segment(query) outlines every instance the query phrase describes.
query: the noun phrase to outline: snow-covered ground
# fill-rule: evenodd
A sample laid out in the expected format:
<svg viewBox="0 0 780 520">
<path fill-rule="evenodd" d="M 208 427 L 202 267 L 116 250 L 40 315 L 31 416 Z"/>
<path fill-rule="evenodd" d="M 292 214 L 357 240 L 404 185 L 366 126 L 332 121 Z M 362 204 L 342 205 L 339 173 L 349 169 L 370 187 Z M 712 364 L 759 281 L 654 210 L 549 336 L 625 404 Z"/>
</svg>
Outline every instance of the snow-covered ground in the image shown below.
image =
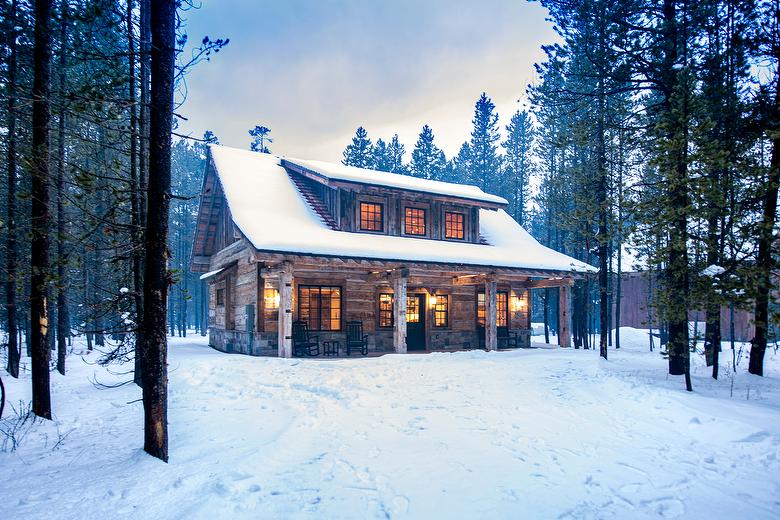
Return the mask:
<svg viewBox="0 0 780 520">
<path fill-rule="evenodd" d="M 209 349 L 201 337 L 170 340 L 170 464 L 164 464 L 142 453 L 142 409 L 135 385 L 100 390 L 92 382 L 115 383 L 127 378 L 90 363 L 96 356 L 70 356 L 67 377 L 52 373 L 55 421 L 35 425 L 15 452 L 0 453 L 0 519 L 121 518 L 146 519 L 191 518 L 730 518 L 777 518 L 780 514 L 780 355 L 769 351 L 764 379 L 746 374 L 747 360 L 741 360 L 734 378 L 727 365 L 716 383 L 698 355 L 693 370 L 694 394 L 684 392 L 682 379 L 666 376 L 666 363 L 658 353 L 647 353 L 646 332 L 624 329 L 622 350 L 612 351 L 606 363 L 594 351 L 551 349 L 490 353 L 480 351 L 341 360 L 256 358 L 224 354 Z M 30 398 L 28 373 L 19 382 L 3 376 L 13 404 Z"/>
</svg>

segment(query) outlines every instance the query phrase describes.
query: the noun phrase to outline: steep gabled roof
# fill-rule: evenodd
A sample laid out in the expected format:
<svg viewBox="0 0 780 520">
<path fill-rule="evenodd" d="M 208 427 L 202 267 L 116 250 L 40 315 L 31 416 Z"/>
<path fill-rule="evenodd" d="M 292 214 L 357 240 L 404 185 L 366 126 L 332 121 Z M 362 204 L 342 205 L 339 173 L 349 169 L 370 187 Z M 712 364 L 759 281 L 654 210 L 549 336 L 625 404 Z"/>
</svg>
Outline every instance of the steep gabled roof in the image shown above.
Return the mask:
<svg viewBox="0 0 780 520">
<path fill-rule="evenodd" d="M 479 209 L 480 234 L 489 244 L 481 244 L 346 232 L 333 229 L 307 200 L 282 164 L 284 160 L 276 156 L 220 146 L 210 145 L 211 160 L 234 223 L 252 245 L 259 251 L 398 261 L 442 263 L 568 272 L 591 272 L 596 270 L 589 265 L 543 246 L 532 237 L 503 210 Z M 454 193 L 461 189 L 458 185 L 436 182 L 438 192 L 446 190 Z M 318 166 L 321 170 L 338 171 L 338 165 Z M 371 172 L 371 178 L 389 174 L 381 172 Z M 495 203 L 500 197 L 483 194 Z M 478 188 L 466 187 L 466 192 L 474 193 Z M 208 227 L 199 221 L 198 230 Z"/>
</svg>

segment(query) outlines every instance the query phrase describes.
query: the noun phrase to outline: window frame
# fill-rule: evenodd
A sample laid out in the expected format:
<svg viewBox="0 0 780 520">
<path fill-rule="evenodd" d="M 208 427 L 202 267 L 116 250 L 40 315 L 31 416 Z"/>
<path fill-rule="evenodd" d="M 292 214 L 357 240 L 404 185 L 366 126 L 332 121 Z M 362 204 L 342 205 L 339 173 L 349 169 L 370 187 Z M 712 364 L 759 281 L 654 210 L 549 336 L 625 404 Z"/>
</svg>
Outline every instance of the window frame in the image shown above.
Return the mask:
<svg viewBox="0 0 780 520">
<path fill-rule="evenodd" d="M 380 291 L 378 295 L 377 304 L 377 326 L 382 329 L 386 329 L 394 327 L 394 294 L 390 292 L 384 292 Z M 382 300 L 383 296 L 389 296 L 389 309 L 383 309 L 383 302 Z M 387 312 L 390 311 L 389 321 L 389 325 L 383 324 L 383 312 Z"/>
<path fill-rule="evenodd" d="M 471 236 L 472 226 L 472 208 L 468 206 L 451 204 L 443 204 L 440 213 L 440 225 L 439 236 L 442 240 L 449 241 L 475 243 Z M 461 214 L 463 217 L 463 239 L 446 237 L 446 219 L 447 213 L 452 213 Z"/>
<path fill-rule="evenodd" d="M 224 287 L 222 288 L 216 288 L 215 296 L 216 300 L 216 306 L 219 307 L 224 307 L 225 305 L 225 292 L 226 288 Z"/>
<path fill-rule="evenodd" d="M 433 327 L 439 329 L 444 329 L 449 327 L 449 319 L 450 301 L 449 294 L 433 294 L 436 298 L 436 302 L 433 306 Z M 437 320 L 440 312 L 443 312 L 444 316 L 443 324 L 438 324 Z M 444 302 L 444 308 L 440 309 L 441 302 Z"/>
<path fill-rule="evenodd" d="M 401 225 L 402 233 L 405 236 L 420 238 L 426 238 L 430 236 L 429 214 L 430 214 L 428 205 L 403 203 L 402 206 Z M 407 231 L 407 210 L 422 211 L 423 225 L 423 233 L 411 233 Z"/>
<path fill-rule="evenodd" d="M 510 328 L 510 322 L 509 303 L 510 291 L 502 291 L 496 291 L 496 327 L 505 327 Z M 486 327 L 486 308 L 485 291 L 478 291 L 477 294 L 476 318 L 478 326 Z M 506 298 L 504 304 L 504 308 L 506 315 L 506 324 L 502 326 L 499 322 L 500 312 L 501 308 L 500 303 L 500 295 L 504 294 Z M 483 317 L 480 323 L 480 308 L 481 306 Z M 482 304 L 480 307 L 480 296 L 482 300 Z"/>
<path fill-rule="evenodd" d="M 467 235 L 467 220 L 466 215 L 464 212 L 446 209 L 444 211 L 443 225 L 444 223 L 443 236 L 445 240 L 458 241 L 466 241 Z M 447 219 L 448 215 L 457 215 L 462 218 L 461 227 L 462 237 L 447 236 Z"/>
<path fill-rule="evenodd" d="M 390 206 L 386 197 L 373 196 L 369 195 L 359 195 L 355 201 L 355 219 L 354 230 L 359 233 L 376 234 L 387 234 L 389 227 L 389 220 Z M 362 224 L 361 210 L 363 204 L 372 204 L 381 206 L 381 229 L 377 230 L 363 229 Z"/>
<path fill-rule="evenodd" d="M 324 332 L 340 332 L 343 330 L 344 312 L 343 299 L 344 301 L 344 291 L 343 286 L 339 285 L 317 284 L 299 284 L 297 287 L 297 300 L 296 305 L 297 315 L 297 319 L 305 321 L 309 327 L 309 331 Z M 338 328 L 322 329 L 323 320 L 322 289 L 338 289 L 339 293 L 338 300 L 339 305 Z M 319 327 L 315 328 L 311 327 L 310 316 L 303 318 L 301 311 L 301 304 L 303 299 L 301 293 L 303 289 L 317 289 L 320 295 L 319 314 L 318 319 Z M 328 317 L 328 323 L 332 323 L 333 317 Z M 311 306 L 309 306 L 309 311 L 311 310 Z M 332 310 L 332 306 L 328 308 Z"/>
</svg>

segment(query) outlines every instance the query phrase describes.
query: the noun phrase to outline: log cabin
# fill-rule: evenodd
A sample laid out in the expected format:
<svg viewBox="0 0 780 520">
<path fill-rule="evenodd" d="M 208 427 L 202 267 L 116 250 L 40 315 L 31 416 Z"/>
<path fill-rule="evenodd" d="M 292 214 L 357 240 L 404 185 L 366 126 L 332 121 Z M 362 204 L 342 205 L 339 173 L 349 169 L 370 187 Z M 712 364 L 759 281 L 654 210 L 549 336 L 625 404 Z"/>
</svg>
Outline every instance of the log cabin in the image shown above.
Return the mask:
<svg viewBox="0 0 780 520">
<path fill-rule="evenodd" d="M 370 351 L 379 353 L 530 346 L 530 289 L 558 287 L 561 295 L 561 346 L 568 346 L 569 289 L 575 279 L 595 270 L 591 266 L 542 246 L 506 213 L 507 200 L 474 187 L 309 160 L 298 160 L 211 144 L 202 186 L 196 231 L 191 258 L 191 269 L 209 283 L 209 345 L 221 351 L 254 355 L 291 357 L 293 353 L 293 323 L 298 320 L 323 341 L 344 343 L 348 323 L 360 323 Z"/>
</svg>

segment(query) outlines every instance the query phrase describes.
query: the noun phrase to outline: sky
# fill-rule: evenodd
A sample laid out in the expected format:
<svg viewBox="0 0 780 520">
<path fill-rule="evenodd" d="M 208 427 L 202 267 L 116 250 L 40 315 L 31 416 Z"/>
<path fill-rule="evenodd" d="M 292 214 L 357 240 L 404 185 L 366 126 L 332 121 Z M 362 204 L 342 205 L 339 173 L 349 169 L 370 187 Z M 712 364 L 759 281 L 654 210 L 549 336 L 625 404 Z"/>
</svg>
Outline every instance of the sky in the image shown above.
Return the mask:
<svg viewBox="0 0 780 520">
<path fill-rule="evenodd" d="M 365 127 L 373 141 L 398 133 L 409 158 L 422 126 L 427 123 L 434 131 L 436 143 L 450 159 L 469 137 L 475 102 L 484 90 L 497 106 L 502 131 L 515 111 L 524 107 L 526 86 L 534 80 L 534 63 L 544 60 L 540 46 L 557 40 L 551 24 L 545 20 L 546 11 L 538 4 L 519 0 L 391 0 L 201 0 L 201 7 L 183 13 L 190 42 L 199 42 L 205 36 L 230 39 L 229 45 L 207 62 L 201 62 L 186 76 L 186 100 L 178 112 L 186 118 L 177 131 L 199 137 L 208 129 L 213 131 L 224 145 L 249 148 L 248 130 L 259 124 L 271 128 L 273 154 L 338 162 L 359 125 Z"/>
</svg>

